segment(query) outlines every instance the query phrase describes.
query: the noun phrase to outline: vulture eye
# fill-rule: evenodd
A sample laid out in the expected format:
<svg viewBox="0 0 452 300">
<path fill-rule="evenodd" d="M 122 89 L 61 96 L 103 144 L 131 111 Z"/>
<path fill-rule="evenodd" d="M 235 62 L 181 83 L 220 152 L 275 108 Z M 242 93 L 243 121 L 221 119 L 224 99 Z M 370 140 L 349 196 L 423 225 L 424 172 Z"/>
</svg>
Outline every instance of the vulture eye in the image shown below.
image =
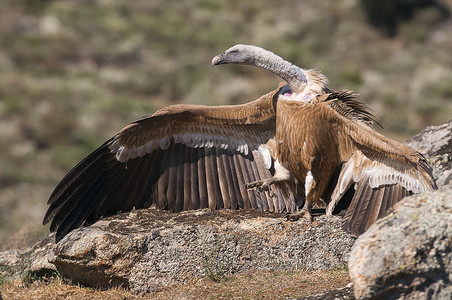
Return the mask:
<svg viewBox="0 0 452 300">
<path fill-rule="evenodd" d="M 230 53 L 230 54 L 235 55 L 239 54 L 238 53 L 238 50 L 232 50 Z"/>
</svg>

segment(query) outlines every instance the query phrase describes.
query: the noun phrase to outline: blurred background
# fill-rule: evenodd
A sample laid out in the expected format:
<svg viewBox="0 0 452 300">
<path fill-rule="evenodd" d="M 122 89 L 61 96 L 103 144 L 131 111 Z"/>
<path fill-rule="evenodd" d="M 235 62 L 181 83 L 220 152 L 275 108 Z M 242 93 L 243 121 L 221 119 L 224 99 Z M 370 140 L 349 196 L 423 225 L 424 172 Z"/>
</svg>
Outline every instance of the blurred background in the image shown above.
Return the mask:
<svg viewBox="0 0 452 300">
<path fill-rule="evenodd" d="M 251 67 L 230 66 L 210 67 L 211 57 L 238 43 L 254 44 L 270 50 L 304 68 L 318 68 L 329 78 L 331 89 L 353 89 L 372 105 L 384 128 L 379 131 L 401 142 L 429 125 L 439 125 L 452 118 L 452 0 L 336 0 L 275 1 L 209 0 L 138 0 L 130 1 L 108 0 L 60 1 L 44 0 L 0 0 L 0 250 L 28 245 L 47 234 L 49 228 L 41 225 L 46 208 L 46 202 L 55 185 L 75 164 L 128 123 L 169 104 L 192 103 L 212 105 L 246 103 L 275 88 L 280 80 L 270 73 Z"/>
</svg>

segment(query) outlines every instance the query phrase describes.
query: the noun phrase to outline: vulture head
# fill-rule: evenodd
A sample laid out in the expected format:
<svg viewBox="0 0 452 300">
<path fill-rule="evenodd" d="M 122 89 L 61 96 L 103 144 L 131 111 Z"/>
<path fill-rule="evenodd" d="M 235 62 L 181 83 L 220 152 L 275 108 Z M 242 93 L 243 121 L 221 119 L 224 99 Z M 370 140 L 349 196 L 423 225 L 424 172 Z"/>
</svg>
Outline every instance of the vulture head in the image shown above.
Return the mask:
<svg viewBox="0 0 452 300">
<path fill-rule="evenodd" d="M 230 48 L 223 53 L 216 56 L 212 59 L 212 65 L 214 66 L 224 64 L 241 64 L 254 66 L 268 70 L 281 78 L 289 84 L 292 94 L 302 94 L 308 84 L 309 72 L 285 60 L 272 52 L 256 46 L 239 44 Z"/>
</svg>

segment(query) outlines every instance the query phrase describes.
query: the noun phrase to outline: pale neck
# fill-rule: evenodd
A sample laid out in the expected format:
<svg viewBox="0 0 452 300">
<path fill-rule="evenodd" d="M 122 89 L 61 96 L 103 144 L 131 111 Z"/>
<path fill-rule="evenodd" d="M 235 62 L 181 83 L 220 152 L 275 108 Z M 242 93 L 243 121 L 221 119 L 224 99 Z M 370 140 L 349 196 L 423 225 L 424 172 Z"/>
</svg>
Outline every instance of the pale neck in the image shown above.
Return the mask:
<svg viewBox="0 0 452 300">
<path fill-rule="evenodd" d="M 281 78 L 286 81 L 294 92 L 298 92 L 302 90 L 303 86 L 306 84 L 307 80 L 304 70 L 283 59 L 279 56 L 269 51 L 265 50 L 261 48 L 255 47 L 254 51 L 254 55 L 250 58 L 249 64 L 260 68 L 265 69 L 273 73 Z"/>
</svg>

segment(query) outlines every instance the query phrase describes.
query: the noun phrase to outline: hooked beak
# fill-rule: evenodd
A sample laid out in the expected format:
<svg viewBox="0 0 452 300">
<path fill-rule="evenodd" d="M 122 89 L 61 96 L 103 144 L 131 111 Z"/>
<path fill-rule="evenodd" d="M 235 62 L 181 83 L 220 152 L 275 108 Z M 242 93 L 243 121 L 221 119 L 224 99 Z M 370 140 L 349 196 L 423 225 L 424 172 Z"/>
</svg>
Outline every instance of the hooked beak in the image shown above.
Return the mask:
<svg viewBox="0 0 452 300">
<path fill-rule="evenodd" d="M 212 60 L 212 66 L 214 67 L 218 65 L 225 64 L 227 63 L 225 59 L 225 56 L 223 52 L 222 54 L 216 55 Z"/>
</svg>

